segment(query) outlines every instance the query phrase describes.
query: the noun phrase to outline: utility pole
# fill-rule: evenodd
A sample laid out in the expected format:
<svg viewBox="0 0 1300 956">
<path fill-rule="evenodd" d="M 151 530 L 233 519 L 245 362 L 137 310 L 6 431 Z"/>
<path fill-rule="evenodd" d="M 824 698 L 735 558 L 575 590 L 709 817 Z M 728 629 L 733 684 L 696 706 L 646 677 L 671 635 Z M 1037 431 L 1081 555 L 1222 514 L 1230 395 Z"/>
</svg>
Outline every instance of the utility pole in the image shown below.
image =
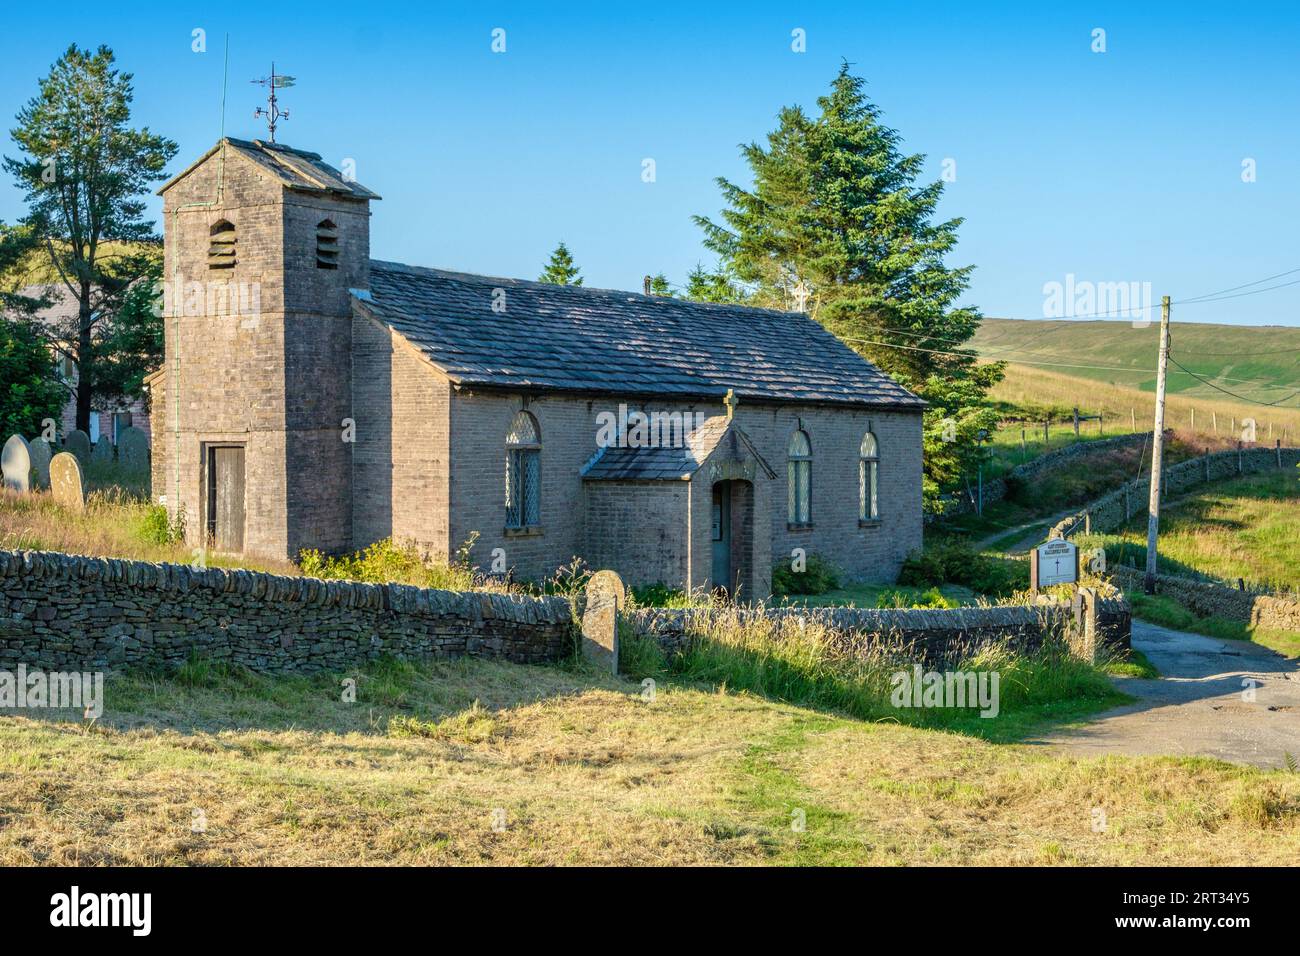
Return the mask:
<svg viewBox="0 0 1300 956">
<path fill-rule="evenodd" d="M 1170 296 L 1162 296 L 1162 304 L 1153 443 L 1149 506 L 1148 534 L 1144 583 L 1144 593 L 1154 594 L 1157 562 L 1157 543 L 1161 489 L 1163 475 L 1162 460 L 1167 368 L 1170 338 L 1169 328 L 1170 318 Z"/>
</svg>

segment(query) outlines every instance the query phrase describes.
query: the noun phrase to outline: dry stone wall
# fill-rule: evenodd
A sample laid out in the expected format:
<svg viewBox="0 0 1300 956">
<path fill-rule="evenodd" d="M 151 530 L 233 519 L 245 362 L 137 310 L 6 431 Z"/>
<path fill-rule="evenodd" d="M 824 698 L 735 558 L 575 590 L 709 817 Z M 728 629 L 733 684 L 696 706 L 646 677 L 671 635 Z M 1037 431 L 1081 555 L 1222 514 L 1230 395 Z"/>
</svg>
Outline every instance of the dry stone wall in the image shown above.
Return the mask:
<svg viewBox="0 0 1300 956">
<path fill-rule="evenodd" d="M 1254 627 L 1283 630 L 1300 633 L 1300 601 L 1251 590 L 1243 590 L 1216 583 L 1169 575 L 1157 575 L 1155 579 L 1155 593 L 1170 597 L 1199 616 L 1215 616 L 1248 624 Z M 1120 566 L 1111 569 L 1111 576 L 1123 587 L 1134 591 L 1144 586 L 1144 574 L 1142 570 Z"/>
<path fill-rule="evenodd" d="M 195 654 L 269 673 L 341 670 L 384 655 L 408 659 L 475 657 L 530 663 L 554 661 L 571 653 L 575 643 L 571 607 L 562 597 L 528 598 L 481 592 L 459 592 L 280 576 L 242 570 L 209 569 L 39 552 L 0 551 L 0 669 L 20 663 L 53 670 L 175 666 Z"/>
<path fill-rule="evenodd" d="M 625 616 L 634 632 L 653 638 L 667 654 L 681 653 L 699 636 L 711 630 L 717 616 L 739 614 L 741 618 L 764 617 L 774 621 L 817 623 L 847 638 L 874 637 L 900 647 L 925 660 L 953 660 L 989 643 L 1007 642 L 1020 652 L 1033 653 L 1051 635 L 1071 632 L 1084 633 L 1086 615 L 1079 618 L 1069 601 L 1046 604 L 942 609 L 778 608 L 729 610 L 721 611 L 711 608 L 673 609 L 636 609 Z M 1131 613 L 1127 602 L 1119 598 L 1098 598 L 1095 603 L 1091 637 L 1093 650 L 1127 650 L 1131 645 Z"/>
<path fill-rule="evenodd" d="M 1086 458 L 1120 448 L 1140 445 L 1149 437 L 1149 433 L 1141 432 L 1121 435 L 1106 439 L 1084 440 L 1039 456 L 1010 470 L 1005 477 L 985 482 L 983 492 L 985 506 L 1006 498 L 1008 480 L 1030 481 L 1034 479 L 1077 463 L 1086 462 Z M 953 517 L 972 512 L 974 508 L 969 498 L 963 493 L 955 493 L 945 508 L 942 517 Z"/>
<path fill-rule="evenodd" d="M 1255 447 L 1213 453 L 1184 461 L 1164 469 L 1163 490 L 1165 495 L 1177 494 L 1204 483 L 1233 478 L 1241 475 L 1282 468 L 1295 469 L 1300 462 L 1300 448 L 1266 448 Z M 1087 507 L 1059 522 L 1049 533 L 1049 538 L 1066 537 L 1086 529 L 1099 533 L 1112 531 L 1123 527 L 1134 515 L 1146 513 L 1151 479 L 1149 475 L 1131 481 L 1112 492 L 1090 503 Z"/>
</svg>

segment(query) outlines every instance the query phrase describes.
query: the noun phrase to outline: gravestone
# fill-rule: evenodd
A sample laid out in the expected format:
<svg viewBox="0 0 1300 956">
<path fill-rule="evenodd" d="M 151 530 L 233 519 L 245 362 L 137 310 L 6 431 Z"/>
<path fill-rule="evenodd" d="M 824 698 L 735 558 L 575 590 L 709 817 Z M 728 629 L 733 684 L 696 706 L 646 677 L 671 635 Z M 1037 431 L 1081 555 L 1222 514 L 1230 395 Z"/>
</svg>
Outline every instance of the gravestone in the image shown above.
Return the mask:
<svg viewBox="0 0 1300 956">
<path fill-rule="evenodd" d="M 618 619 L 625 600 L 625 589 L 619 576 L 614 571 L 602 570 L 593 575 L 586 586 L 586 606 L 582 620 L 583 652 L 585 657 L 603 668 L 607 668 L 616 675 L 618 671 Z"/>
<path fill-rule="evenodd" d="M 118 437 L 118 453 L 119 463 L 125 468 L 134 472 L 146 471 L 148 467 L 149 449 L 149 440 L 143 431 L 132 426 L 128 426 L 121 430 Z"/>
<path fill-rule="evenodd" d="M 53 499 L 58 503 L 77 511 L 84 511 L 85 499 L 83 474 L 80 462 L 76 456 L 68 452 L 60 452 L 53 457 L 50 465 L 51 491 Z"/>
<path fill-rule="evenodd" d="M 49 442 L 42 438 L 37 438 L 29 442 L 29 450 L 31 458 L 32 469 L 35 477 L 35 487 L 44 489 L 49 487 L 50 463 L 53 453 Z"/>
<path fill-rule="evenodd" d="M 6 442 L 0 455 L 0 470 L 2 470 L 4 487 L 21 493 L 30 492 L 31 456 L 28 444 L 20 435 L 13 435 Z"/>
<path fill-rule="evenodd" d="M 112 443 L 107 435 L 102 435 L 97 443 L 95 443 L 92 453 L 92 459 L 97 462 L 112 462 L 114 455 L 114 448 Z"/>
<path fill-rule="evenodd" d="M 75 429 L 65 435 L 63 445 L 64 451 L 75 455 L 82 464 L 89 462 L 91 455 L 91 443 L 88 435 L 79 429 Z"/>
</svg>

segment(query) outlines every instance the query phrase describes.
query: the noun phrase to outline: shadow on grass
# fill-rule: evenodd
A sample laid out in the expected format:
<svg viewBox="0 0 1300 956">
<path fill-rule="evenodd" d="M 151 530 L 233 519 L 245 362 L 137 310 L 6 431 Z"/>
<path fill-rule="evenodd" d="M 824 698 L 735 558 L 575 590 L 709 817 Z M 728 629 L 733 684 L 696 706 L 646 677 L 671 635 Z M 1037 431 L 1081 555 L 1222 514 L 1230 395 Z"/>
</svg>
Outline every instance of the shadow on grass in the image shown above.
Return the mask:
<svg viewBox="0 0 1300 956">
<path fill-rule="evenodd" d="M 178 668 L 167 670 L 126 669 L 105 675 L 103 712 L 96 723 L 115 730 L 154 729 L 191 735 L 253 730 L 434 737 L 474 742 L 492 734 L 491 715 L 497 711 L 597 689 L 629 690 L 627 683 L 571 665 L 521 665 L 470 659 L 416 663 L 384 658 L 344 672 L 303 675 L 267 675 L 197 657 Z M 86 723 L 82 714 L 72 710 L 4 709 L 0 714 L 61 723 Z"/>
</svg>

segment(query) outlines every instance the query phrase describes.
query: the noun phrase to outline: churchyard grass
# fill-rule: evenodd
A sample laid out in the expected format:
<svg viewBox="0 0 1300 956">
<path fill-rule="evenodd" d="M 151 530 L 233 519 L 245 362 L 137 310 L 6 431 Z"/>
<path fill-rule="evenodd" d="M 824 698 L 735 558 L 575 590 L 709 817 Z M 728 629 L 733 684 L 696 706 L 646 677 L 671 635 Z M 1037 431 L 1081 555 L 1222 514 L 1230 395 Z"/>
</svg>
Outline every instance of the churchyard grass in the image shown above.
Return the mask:
<svg viewBox="0 0 1300 956">
<path fill-rule="evenodd" d="M 70 714 L 0 718 L 0 864 L 164 865 L 539 864 L 822 864 L 1199 865 L 1288 863 L 1300 852 L 1300 775 L 1187 758 L 1071 758 L 1029 746 L 879 721 L 768 699 L 729 684 L 666 678 L 648 701 L 641 684 L 572 668 L 465 661 L 421 666 L 384 662 L 357 672 L 357 703 L 342 703 L 338 676 L 268 678 L 196 663 L 173 674 L 135 674 L 108 680 L 105 716 L 89 727 Z M 1095 808 L 1106 814 L 1105 830 L 1094 832 Z"/>
</svg>

